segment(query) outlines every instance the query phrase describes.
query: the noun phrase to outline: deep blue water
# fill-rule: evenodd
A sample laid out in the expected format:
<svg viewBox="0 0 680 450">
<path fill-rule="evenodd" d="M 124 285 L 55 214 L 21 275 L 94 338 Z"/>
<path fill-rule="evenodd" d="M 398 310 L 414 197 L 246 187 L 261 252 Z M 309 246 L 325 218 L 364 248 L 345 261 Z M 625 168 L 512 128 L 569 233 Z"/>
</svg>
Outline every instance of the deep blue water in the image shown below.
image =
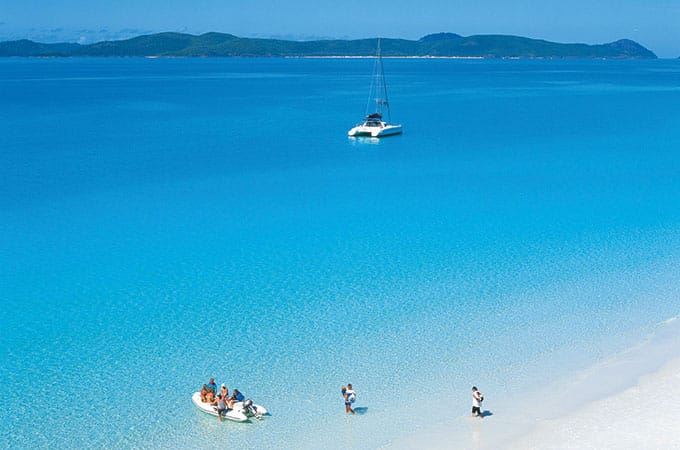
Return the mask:
<svg viewBox="0 0 680 450">
<path fill-rule="evenodd" d="M 478 384 L 498 398 L 561 371 L 588 362 L 679 312 L 680 212 L 680 61 L 567 61 L 385 60 L 393 118 L 404 125 L 404 135 L 377 141 L 347 139 L 346 132 L 364 113 L 372 64 L 371 60 L 241 59 L 0 59 L 0 384 L 0 447 L 114 448 L 223 447 L 226 441 L 266 448 L 375 448 L 420 426 L 467 413 L 469 384 Z M 189 395 L 211 376 L 241 390 L 273 411 L 263 423 L 221 424 L 192 407 Z M 366 414 L 345 418 L 339 387 L 353 382 Z M 413 414 L 404 404 L 436 398 L 438 414 Z"/>
</svg>

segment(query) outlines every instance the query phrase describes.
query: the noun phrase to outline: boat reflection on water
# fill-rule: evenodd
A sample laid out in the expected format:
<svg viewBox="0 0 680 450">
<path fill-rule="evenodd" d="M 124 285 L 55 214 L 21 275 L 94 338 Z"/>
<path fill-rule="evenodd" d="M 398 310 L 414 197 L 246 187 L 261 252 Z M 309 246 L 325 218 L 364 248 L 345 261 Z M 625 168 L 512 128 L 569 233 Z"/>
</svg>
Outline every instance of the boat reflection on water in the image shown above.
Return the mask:
<svg viewBox="0 0 680 450">
<path fill-rule="evenodd" d="M 353 137 L 351 136 L 347 139 L 354 145 L 362 145 L 369 144 L 376 145 L 380 143 L 381 139 L 376 137 L 364 136 L 355 136 Z"/>
</svg>

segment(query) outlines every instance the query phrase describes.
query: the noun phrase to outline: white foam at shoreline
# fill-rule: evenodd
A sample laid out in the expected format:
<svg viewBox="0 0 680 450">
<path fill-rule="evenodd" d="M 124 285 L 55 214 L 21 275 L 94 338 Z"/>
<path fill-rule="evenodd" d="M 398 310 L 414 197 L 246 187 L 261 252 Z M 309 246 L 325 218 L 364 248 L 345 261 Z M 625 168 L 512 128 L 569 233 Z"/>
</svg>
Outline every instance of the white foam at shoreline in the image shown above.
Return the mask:
<svg viewBox="0 0 680 450">
<path fill-rule="evenodd" d="M 676 427 L 680 414 L 680 403 L 669 400 L 680 398 L 680 320 L 676 317 L 660 323 L 653 334 L 639 344 L 618 353 L 585 370 L 576 373 L 549 386 L 528 393 L 524 398 L 501 401 L 491 409 L 493 414 L 482 420 L 461 416 L 450 422 L 391 443 L 389 449 L 416 448 L 444 449 L 451 448 L 484 449 L 510 448 L 515 449 L 564 449 L 568 448 L 589 449 L 623 448 L 628 449 L 652 448 L 665 449 L 676 448 L 680 439 L 680 427 Z"/>
</svg>

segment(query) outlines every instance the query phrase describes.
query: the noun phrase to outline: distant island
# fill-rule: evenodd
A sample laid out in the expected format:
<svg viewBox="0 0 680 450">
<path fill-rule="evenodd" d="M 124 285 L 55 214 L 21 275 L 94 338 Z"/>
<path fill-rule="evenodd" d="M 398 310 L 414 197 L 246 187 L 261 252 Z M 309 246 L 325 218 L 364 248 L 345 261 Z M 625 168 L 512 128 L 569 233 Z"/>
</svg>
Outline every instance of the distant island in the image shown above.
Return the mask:
<svg viewBox="0 0 680 450">
<path fill-rule="evenodd" d="M 297 41 L 238 37 L 230 34 L 212 32 L 196 36 L 182 33 L 164 32 L 123 40 L 98 42 L 88 45 L 69 43 L 58 43 L 48 44 L 25 40 L 0 42 L 0 57 L 233 57 L 363 57 L 375 55 L 377 39 Z M 633 40 L 623 39 L 610 43 L 594 45 L 571 43 L 566 44 L 509 35 L 476 35 L 467 37 L 452 33 L 439 33 L 428 35 L 418 40 L 395 39 L 381 38 L 382 55 L 388 57 L 548 58 L 576 58 L 653 59 L 657 55 Z"/>
</svg>

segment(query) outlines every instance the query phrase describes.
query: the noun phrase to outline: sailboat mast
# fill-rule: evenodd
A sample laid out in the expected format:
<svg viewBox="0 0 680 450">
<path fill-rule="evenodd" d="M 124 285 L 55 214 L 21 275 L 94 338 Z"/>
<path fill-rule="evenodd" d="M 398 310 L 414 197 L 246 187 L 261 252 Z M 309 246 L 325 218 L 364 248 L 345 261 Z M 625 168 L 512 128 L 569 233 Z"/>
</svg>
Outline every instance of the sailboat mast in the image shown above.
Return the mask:
<svg viewBox="0 0 680 450">
<path fill-rule="evenodd" d="M 385 104 L 388 114 L 388 121 L 391 122 L 391 115 L 389 105 L 387 90 L 387 84 L 385 80 L 384 69 L 382 61 L 381 49 L 380 42 L 380 38 L 378 38 L 378 57 L 380 68 L 380 95 L 384 95 L 384 99 L 380 99 L 381 106 L 380 109 L 382 115 L 382 105 Z"/>
</svg>

